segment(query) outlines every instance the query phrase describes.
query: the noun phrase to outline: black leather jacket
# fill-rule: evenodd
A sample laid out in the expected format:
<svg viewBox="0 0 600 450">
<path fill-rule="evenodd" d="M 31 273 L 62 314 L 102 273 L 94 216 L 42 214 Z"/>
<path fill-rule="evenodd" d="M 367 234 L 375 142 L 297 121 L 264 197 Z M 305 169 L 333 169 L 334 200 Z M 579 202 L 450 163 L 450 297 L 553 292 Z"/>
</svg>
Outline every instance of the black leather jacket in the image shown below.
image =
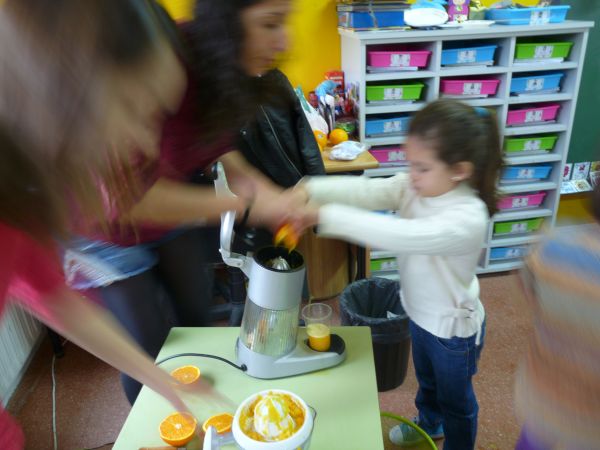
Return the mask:
<svg viewBox="0 0 600 450">
<path fill-rule="evenodd" d="M 263 76 L 265 82 L 269 83 L 269 97 L 271 101 L 260 106 L 255 121 L 241 129 L 238 141 L 238 148 L 249 162 L 270 178 L 277 184 L 283 187 L 290 187 L 294 185 L 305 175 L 318 175 L 325 174 L 322 158 L 311 128 L 305 116 L 300 103 L 293 89 L 286 76 L 280 70 L 273 70 Z"/>
</svg>

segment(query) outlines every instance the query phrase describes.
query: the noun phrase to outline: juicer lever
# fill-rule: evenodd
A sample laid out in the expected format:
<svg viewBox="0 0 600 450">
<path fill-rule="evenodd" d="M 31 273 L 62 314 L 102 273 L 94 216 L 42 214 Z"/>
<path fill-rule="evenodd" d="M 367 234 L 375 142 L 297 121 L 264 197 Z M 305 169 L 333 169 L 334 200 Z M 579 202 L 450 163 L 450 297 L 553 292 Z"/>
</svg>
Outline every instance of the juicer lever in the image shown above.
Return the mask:
<svg viewBox="0 0 600 450">
<path fill-rule="evenodd" d="M 220 242 L 220 246 L 219 250 L 225 263 L 230 266 L 240 268 L 248 275 L 247 271 L 249 268 L 248 259 L 243 255 L 232 252 L 232 247 L 235 234 L 234 228 L 236 215 L 236 211 L 232 210 L 221 213 Z M 229 188 L 227 182 L 224 168 L 221 162 L 218 162 L 213 165 L 212 170 L 216 195 L 218 197 L 235 197 L 235 195 Z"/>
</svg>

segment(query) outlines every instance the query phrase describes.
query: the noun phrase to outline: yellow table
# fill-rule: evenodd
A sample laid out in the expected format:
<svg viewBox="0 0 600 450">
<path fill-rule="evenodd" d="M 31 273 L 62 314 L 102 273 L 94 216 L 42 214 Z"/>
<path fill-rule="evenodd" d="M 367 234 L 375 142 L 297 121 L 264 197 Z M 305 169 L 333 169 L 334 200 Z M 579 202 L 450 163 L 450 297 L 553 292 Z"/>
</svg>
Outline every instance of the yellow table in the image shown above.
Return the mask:
<svg viewBox="0 0 600 450">
<path fill-rule="evenodd" d="M 324 164 L 326 173 L 331 174 L 331 173 L 348 172 L 361 172 L 367 169 L 377 168 L 379 165 L 378 161 L 367 151 L 360 153 L 356 159 L 349 161 L 331 160 L 329 157 L 330 149 L 327 148 L 321 153 Z"/>
<path fill-rule="evenodd" d="M 344 362 L 335 367 L 307 374 L 276 380 L 263 380 L 255 379 L 221 361 L 198 357 L 183 357 L 165 362 L 162 366 L 168 371 L 186 364 L 193 364 L 200 367 L 203 377 L 211 381 L 217 390 L 232 400 L 236 405 L 255 392 L 273 388 L 285 389 L 297 394 L 318 411 L 311 442 L 311 450 L 378 450 L 383 448 L 377 389 L 370 331 L 369 327 L 334 327 L 332 331 L 345 339 L 347 356 Z M 133 407 L 114 446 L 113 450 L 136 450 L 143 447 L 151 447 L 164 445 L 158 434 L 158 426 L 161 420 L 173 411 L 172 407 L 156 393 L 144 387 Z M 169 335 L 157 359 L 178 353 L 192 352 L 213 354 L 235 361 L 235 342 L 239 334 L 239 327 L 210 327 L 206 328 L 174 328 Z M 191 410 L 200 420 L 222 411 L 219 407 L 204 400 L 196 398 L 188 402 Z M 300 333 L 306 335 L 302 327 Z"/>
</svg>

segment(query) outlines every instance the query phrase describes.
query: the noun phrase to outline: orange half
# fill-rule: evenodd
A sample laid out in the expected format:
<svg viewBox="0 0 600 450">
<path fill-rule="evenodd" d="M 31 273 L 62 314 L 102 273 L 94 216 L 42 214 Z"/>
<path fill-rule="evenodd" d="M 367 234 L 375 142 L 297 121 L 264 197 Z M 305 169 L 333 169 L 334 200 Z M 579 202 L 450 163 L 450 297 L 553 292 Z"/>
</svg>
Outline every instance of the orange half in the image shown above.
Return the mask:
<svg viewBox="0 0 600 450">
<path fill-rule="evenodd" d="M 181 383 L 186 385 L 194 383 L 200 378 L 200 370 L 198 367 L 191 365 L 187 365 L 178 368 L 174 370 L 170 373 L 172 377 Z"/>
<path fill-rule="evenodd" d="M 187 444 L 193 439 L 197 426 L 197 420 L 192 416 L 190 414 L 177 412 L 170 415 L 161 422 L 159 426 L 159 431 L 161 439 L 166 443 L 174 447 L 181 447 Z"/>
<path fill-rule="evenodd" d="M 274 244 L 277 246 L 283 246 L 289 250 L 290 252 L 295 249 L 298 243 L 299 239 L 298 233 L 294 229 L 291 225 L 287 224 L 283 224 L 277 231 L 274 237 Z"/>
<path fill-rule="evenodd" d="M 211 426 L 215 428 L 218 434 L 222 434 L 231 431 L 234 416 L 229 413 L 220 413 L 210 417 L 203 423 L 202 428 L 205 433 L 208 429 Z"/>
</svg>

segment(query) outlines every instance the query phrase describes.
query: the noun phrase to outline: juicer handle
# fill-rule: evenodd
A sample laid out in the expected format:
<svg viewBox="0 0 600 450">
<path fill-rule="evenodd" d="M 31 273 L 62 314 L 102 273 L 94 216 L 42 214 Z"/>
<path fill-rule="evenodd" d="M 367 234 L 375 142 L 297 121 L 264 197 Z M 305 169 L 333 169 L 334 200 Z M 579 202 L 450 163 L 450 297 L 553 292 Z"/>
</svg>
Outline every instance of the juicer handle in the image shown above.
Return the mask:
<svg viewBox="0 0 600 450">
<path fill-rule="evenodd" d="M 219 250 L 225 263 L 230 266 L 240 268 L 246 273 L 246 256 L 235 253 L 231 251 L 235 234 L 234 229 L 236 214 L 235 210 L 231 210 L 221 213 L 220 242 L 220 246 Z M 227 182 L 224 168 L 222 162 L 216 162 L 212 168 L 212 172 L 216 195 L 218 197 L 234 197 L 235 195 L 229 188 Z"/>
</svg>

